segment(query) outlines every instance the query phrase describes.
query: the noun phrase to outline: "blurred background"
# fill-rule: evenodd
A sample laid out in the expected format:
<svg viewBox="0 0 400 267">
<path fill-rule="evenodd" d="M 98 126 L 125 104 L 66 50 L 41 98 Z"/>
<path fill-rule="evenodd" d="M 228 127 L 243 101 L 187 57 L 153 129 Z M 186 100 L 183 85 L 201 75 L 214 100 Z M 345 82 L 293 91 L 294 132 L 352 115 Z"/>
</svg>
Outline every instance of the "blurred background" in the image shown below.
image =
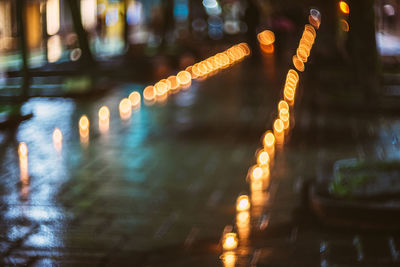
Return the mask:
<svg viewBox="0 0 400 267">
<path fill-rule="evenodd" d="M 398 266 L 400 259 L 400 179 L 400 0 L 30 0 L 0 0 L 0 265 L 9 266 L 296 266 Z M 278 147 L 268 163 L 268 187 L 253 191 L 250 177 L 266 131 L 273 128 L 287 73 L 290 68 L 298 71 L 296 105 L 290 107 L 290 126 L 284 136 L 284 145 Z M 122 117 L 122 100 L 135 90 L 143 99 L 146 87 L 186 69 L 192 74 L 191 83 L 171 90 L 154 101 L 139 99 L 132 110 L 128 103 L 128 117 Z M 246 45 L 242 44 L 242 57 L 228 66 L 195 77 L 194 64 L 226 50 L 240 43 L 247 43 L 251 53 L 245 55 Z M 306 24 L 315 31 L 311 54 L 299 66 L 292 60 Z M 223 251 L 221 236 L 232 230 L 238 233 L 239 247 L 230 254 Z M 237 216 L 235 203 L 239 194 L 247 194 L 252 207 L 242 217 Z M 269 29 L 273 37 L 266 45 L 258 35 Z M 106 128 L 103 124 L 102 116 L 107 118 Z M 21 162 L 21 142 L 24 156 Z"/>
</svg>

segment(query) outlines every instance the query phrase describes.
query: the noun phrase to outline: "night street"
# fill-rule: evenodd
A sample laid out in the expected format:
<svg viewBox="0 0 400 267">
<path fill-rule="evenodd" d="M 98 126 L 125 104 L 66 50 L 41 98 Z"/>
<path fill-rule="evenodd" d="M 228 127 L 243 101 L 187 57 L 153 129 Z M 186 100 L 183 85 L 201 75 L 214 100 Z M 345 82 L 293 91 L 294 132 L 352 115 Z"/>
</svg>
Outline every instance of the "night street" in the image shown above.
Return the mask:
<svg viewBox="0 0 400 267">
<path fill-rule="evenodd" d="M 280 3 L 264 0 L 201 1 L 181 0 L 155 1 L 101 0 L 0 0 L 0 266 L 249 266 L 254 267 L 319 266 L 323 267 L 376 266 L 398 266 L 400 262 L 400 28 L 400 1 L 284 1 Z"/>
</svg>

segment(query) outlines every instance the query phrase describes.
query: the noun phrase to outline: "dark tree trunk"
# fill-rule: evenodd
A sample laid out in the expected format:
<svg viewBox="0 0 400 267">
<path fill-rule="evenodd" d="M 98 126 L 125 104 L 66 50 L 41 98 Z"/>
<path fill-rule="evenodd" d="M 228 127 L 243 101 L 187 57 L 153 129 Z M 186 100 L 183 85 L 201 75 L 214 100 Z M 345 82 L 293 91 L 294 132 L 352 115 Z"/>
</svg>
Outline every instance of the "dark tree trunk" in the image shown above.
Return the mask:
<svg viewBox="0 0 400 267">
<path fill-rule="evenodd" d="M 375 34 L 374 0 L 352 0 L 349 4 L 350 8 L 349 21 L 350 28 L 349 35 L 349 40 L 351 44 L 351 55 L 355 63 L 358 83 L 360 84 L 365 93 L 366 99 L 371 103 L 375 101 L 379 93 L 379 66 Z"/>
<path fill-rule="evenodd" d="M 18 38 L 20 53 L 21 51 L 22 63 L 23 83 L 22 87 L 21 102 L 27 99 L 29 92 L 29 86 L 30 80 L 28 60 L 28 49 L 27 45 L 26 32 L 25 21 L 24 17 L 26 9 L 26 4 L 25 0 L 16 0 L 16 12 L 17 24 Z"/>
<path fill-rule="evenodd" d="M 81 62 L 86 66 L 92 66 L 95 64 L 95 60 L 94 60 L 90 49 L 89 44 L 87 33 L 83 27 L 81 18 L 80 5 L 80 1 L 78 0 L 67 0 L 71 13 L 74 29 L 77 35 L 80 48 L 82 51 L 82 55 Z"/>
</svg>

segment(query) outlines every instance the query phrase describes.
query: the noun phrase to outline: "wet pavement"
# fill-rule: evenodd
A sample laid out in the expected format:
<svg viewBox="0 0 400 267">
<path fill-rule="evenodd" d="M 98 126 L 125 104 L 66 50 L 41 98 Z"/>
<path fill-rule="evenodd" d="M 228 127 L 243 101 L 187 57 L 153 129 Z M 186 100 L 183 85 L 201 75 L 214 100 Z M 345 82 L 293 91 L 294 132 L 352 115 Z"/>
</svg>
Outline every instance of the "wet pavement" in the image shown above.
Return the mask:
<svg viewBox="0 0 400 267">
<path fill-rule="evenodd" d="M 143 91 L 145 85 L 129 83 L 120 84 L 104 97 L 79 101 L 63 98 L 31 98 L 22 108 L 35 114 L 33 118 L 22 123 L 15 131 L 7 130 L 0 133 L 1 166 L 0 189 L 0 251 L 3 265 L 56 266 L 222 266 L 220 239 L 225 226 L 236 224 L 235 202 L 239 193 L 249 193 L 249 186 L 246 182 L 247 169 L 255 163 L 255 152 L 261 145 L 261 136 L 272 124 L 291 54 L 276 54 L 255 62 L 246 60 L 203 81 L 194 81 L 190 88 L 168 98 L 166 102 L 142 107 L 127 121 L 122 121 L 117 110 L 119 101 L 133 90 Z M 249 222 L 242 227 L 235 225 L 242 237 L 235 258 L 237 266 L 395 266 L 399 265 L 400 237 L 396 230 L 369 230 L 336 227 L 316 217 L 309 205 L 309 185 L 331 176 L 332 164 L 338 160 L 348 158 L 398 159 L 399 117 L 377 113 L 363 113 L 352 110 L 341 112 L 326 106 L 323 97 L 334 95 L 334 88 L 327 88 L 323 77 L 315 80 L 315 72 L 320 66 L 310 63 L 301 79 L 295 111 L 295 126 L 289 143 L 277 151 L 271 174 L 271 183 L 268 190 L 257 196 L 253 195 Z M 108 105 L 111 111 L 110 127 L 107 133 L 100 133 L 97 112 L 102 105 Z M 84 113 L 89 117 L 91 124 L 88 144 L 81 144 L 77 122 Z M 20 142 L 26 142 L 29 151 L 27 176 L 20 172 L 17 148 Z M 53 145 L 52 133 L 57 126 L 63 133 L 62 149 Z"/>
<path fill-rule="evenodd" d="M 31 98 L 22 108 L 35 114 L 32 119 L 22 122 L 16 131 L 6 130 L 1 133 L 1 243 L 0 250 L 4 265 L 65 266 L 75 264 L 87 266 L 107 265 L 184 266 L 197 262 L 197 266 L 220 266 L 220 248 L 218 243 L 225 225 L 230 223 L 234 217 L 234 204 L 239 193 L 248 190 L 245 178 L 264 127 L 268 121 L 277 97 L 278 83 L 264 78 L 263 68 L 252 68 L 254 72 L 248 71 L 249 63 L 243 62 L 206 80 L 193 82 L 190 88 L 170 97 L 164 104 L 142 105 L 141 109 L 133 113 L 130 121 L 122 121 L 117 110 L 120 99 L 134 90 L 143 90 L 144 86 L 136 84 L 121 84 L 107 95 L 99 99 L 78 101 L 61 98 Z M 20 171 L 17 151 L 19 142 L 26 142 L 28 149 L 28 181 L 23 181 Z M 103 105 L 108 105 L 111 111 L 110 128 L 106 134 L 100 133 L 97 121 L 97 111 Z M 85 113 L 91 121 L 89 144 L 81 145 L 78 128 L 78 120 Z M 53 146 L 52 135 L 55 127 L 63 132 L 62 150 Z"/>
</svg>

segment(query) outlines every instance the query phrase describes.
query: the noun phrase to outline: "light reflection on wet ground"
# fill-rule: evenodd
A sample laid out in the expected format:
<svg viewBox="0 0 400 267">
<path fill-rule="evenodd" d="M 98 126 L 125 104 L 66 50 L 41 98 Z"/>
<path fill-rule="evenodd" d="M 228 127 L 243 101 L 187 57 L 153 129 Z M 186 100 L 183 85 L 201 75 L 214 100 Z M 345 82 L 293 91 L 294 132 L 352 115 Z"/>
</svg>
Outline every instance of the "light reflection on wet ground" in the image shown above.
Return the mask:
<svg viewBox="0 0 400 267">
<path fill-rule="evenodd" d="M 2 156 L 0 188 L 1 192 L 2 248 L 6 260 L 20 262 L 30 261 L 59 263 L 74 262 L 101 262 L 114 250 L 133 253 L 171 252 L 171 257 L 186 246 L 200 244 L 209 256 L 211 262 L 219 264 L 217 244 L 223 227 L 234 219 L 234 206 L 237 195 L 246 188 L 245 177 L 263 127 L 269 118 L 264 114 L 270 114 L 276 92 L 262 76 L 256 81 L 245 73 L 240 65 L 205 81 L 192 83 L 191 88 L 169 98 L 164 105 L 142 106 L 141 110 L 133 113 L 129 121 L 121 121 L 118 111 L 119 100 L 134 90 L 142 90 L 144 86 L 129 84 L 122 85 L 104 98 L 84 101 L 55 98 L 32 98 L 22 108 L 33 111 L 34 117 L 22 123 L 15 133 L 8 131 L 4 133 L 0 147 Z M 17 148 L 22 141 L 28 145 L 29 182 L 25 185 L 20 182 Z M 87 147 L 80 145 L 78 121 L 83 114 L 87 115 L 91 122 L 89 143 Z M 103 135 L 99 130 L 97 111 L 103 105 L 107 105 L 111 112 L 109 131 Z M 53 144 L 52 133 L 57 126 L 63 134 L 62 151 L 57 151 Z M 242 89 L 250 81 L 251 90 Z M 131 259 L 142 261 L 141 255 Z M 157 263 L 157 258 L 151 260 Z"/>
</svg>

